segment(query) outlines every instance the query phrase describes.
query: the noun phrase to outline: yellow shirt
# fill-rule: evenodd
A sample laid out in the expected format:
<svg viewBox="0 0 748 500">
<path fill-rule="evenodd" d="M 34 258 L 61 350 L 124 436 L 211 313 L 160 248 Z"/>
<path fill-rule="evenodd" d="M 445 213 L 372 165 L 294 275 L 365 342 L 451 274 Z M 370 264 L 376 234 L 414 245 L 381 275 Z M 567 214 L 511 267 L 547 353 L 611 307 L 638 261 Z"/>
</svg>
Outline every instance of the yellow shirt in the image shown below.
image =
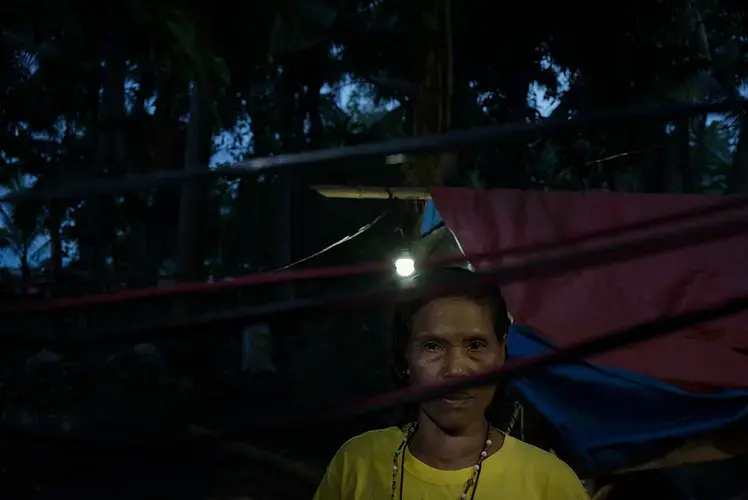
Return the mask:
<svg viewBox="0 0 748 500">
<path fill-rule="evenodd" d="M 587 500 L 588 496 L 573 470 L 555 456 L 507 435 L 502 448 L 484 461 L 474 500 Z M 390 500 L 392 492 L 392 476 L 393 456 L 404 435 L 400 429 L 392 427 L 386 429 L 371 431 L 350 440 L 340 449 L 331 462 L 315 495 L 314 500 Z M 457 470 L 437 470 L 416 459 L 412 454 L 406 453 L 405 462 L 403 500 L 459 500 L 472 473 L 472 468 Z M 399 499 L 400 475 L 398 470 L 397 484 L 398 488 L 395 497 Z"/>
</svg>

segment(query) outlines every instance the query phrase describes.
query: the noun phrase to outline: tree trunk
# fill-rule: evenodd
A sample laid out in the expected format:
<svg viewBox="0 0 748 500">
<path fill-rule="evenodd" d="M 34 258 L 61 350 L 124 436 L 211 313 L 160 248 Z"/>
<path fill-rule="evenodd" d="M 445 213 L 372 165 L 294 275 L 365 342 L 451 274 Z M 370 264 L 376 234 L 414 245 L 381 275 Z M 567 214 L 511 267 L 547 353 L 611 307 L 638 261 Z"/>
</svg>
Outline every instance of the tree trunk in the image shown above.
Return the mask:
<svg viewBox="0 0 748 500">
<path fill-rule="evenodd" d="M 672 192 L 672 185 L 674 170 L 670 155 L 676 141 L 674 137 L 666 133 L 667 122 L 652 122 L 647 124 L 640 125 L 638 129 L 639 139 L 638 146 L 652 148 L 650 153 L 642 155 L 640 164 L 642 175 L 640 186 L 640 190 L 647 193 L 659 193 Z"/>
<path fill-rule="evenodd" d="M 79 247 L 80 262 L 88 272 L 85 280 L 86 286 L 91 291 L 97 290 L 93 285 L 93 270 L 98 267 L 97 260 L 98 255 L 95 248 L 98 243 L 98 237 L 97 196 L 91 195 L 84 199 L 83 213 L 80 221 L 81 233 L 79 240 Z M 90 140 L 88 145 L 91 149 L 96 151 L 90 166 L 90 174 L 93 178 L 98 175 L 99 165 L 98 136 L 102 134 L 98 120 L 100 105 L 99 92 L 101 88 L 101 84 L 99 72 L 95 71 L 91 79 L 87 82 L 88 102 L 88 124 L 89 132 L 86 137 Z"/>
<path fill-rule="evenodd" d="M 29 241 L 24 243 L 23 249 L 21 255 L 21 283 L 22 295 L 26 295 L 31 284 L 31 269 L 28 261 L 29 257 L 28 255 L 32 238 L 28 238 Z"/>
<path fill-rule="evenodd" d="M 707 161 L 707 149 L 705 139 L 707 114 L 702 114 L 693 118 L 694 128 L 694 142 L 695 146 L 690 161 L 690 165 L 688 171 L 683 171 L 682 181 L 683 191 L 686 193 L 701 193 L 703 186 L 703 177 Z"/>
<path fill-rule="evenodd" d="M 179 279 L 184 281 L 201 279 L 204 265 L 204 245 L 201 239 L 204 223 L 201 212 L 208 185 L 202 175 L 183 184 L 180 199 L 180 207 L 178 227 L 177 267 Z M 190 94 L 190 107 L 185 148 L 185 171 L 199 173 L 208 171 L 212 146 L 213 124 L 210 113 L 209 99 L 212 94 L 211 78 L 209 74 L 199 74 L 196 71 Z M 210 39 L 213 19 L 212 12 L 204 11 L 197 28 L 204 42 Z"/>
<path fill-rule="evenodd" d="M 451 0 L 432 0 L 420 19 L 420 30 L 414 30 L 414 36 L 422 38 L 411 45 L 416 48 L 411 60 L 422 62 L 415 69 L 413 81 L 417 82 L 418 89 L 410 110 L 413 136 L 431 135 L 447 132 L 451 125 L 453 86 L 453 53 L 452 8 Z M 458 156 L 455 151 L 438 154 L 414 155 L 409 157 L 403 168 L 407 184 L 418 187 L 443 185 L 446 180 L 456 172 L 458 164 Z M 419 219 L 423 208 L 423 202 L 413 202 Z M 423 39 L 434 41 L 425 47 L 421 46 Z M 417 226 L 413 234 L 421 234 Z"/>
<path fill-rule="evenodd" d="M 288 58 L 283 66 L 283 73 L 280 85 L 281 112 L 282 126 L 281 135 L 284 153 L 297 153 L 306 147 L 302 112 L 299 101 L 303 91 L 301 86 L 302 74 L 301 57 L 296 55 Z M 277 210 L 277 256 L 276 267 L 282 267 L 291 263 L 298 254 L 297 248 L 300 242 L 295 230 L 295 224 L 298 220 L 298 197 L 300 193 L 299 185 L 301 180 L 297 173 L 286 170 L 278 174 L 279 195 Z M 281 297 L 287 300 L 292 300 L 295 295 L 295 286 L 291 282 L 282 286 Z"/>
<path fill-rule="evenodd" d="M 739 194 L 748 194 L 748 114 L 742 112 L 740 116 L 740 126 L 738 142 L 733 158 L 733 165 L 731 178 L 728 187 L 729 192 Z"/>
<path fill-rule="evenodd" d="M 50 204 L 49 209 L 49 216 L 46 222 L 47 229 L 50 234 L 50 260 L 48 272 L 50 281 L 52 285 L 51 288 L 53 294 L 56 287 L 60 282 L 60 278 L 63 264 L 63 255 L 61 231 L 62 220 L 64 215 L 64 209 L 57 200 L 53 200 Z"/>
<path fill-rule="evenodd" d="M 203 265 L 202 260 L 201 244 L 199 239 L 201 219 L 200 210 L 205 183 L 203 179 L 197 178 L 183 183 L 180 201 L 180 207 L 178 227 L 178 252 L 177 265 L 179 280 L 188 281 L 199 279 Z M 190 108 L 185 147 L 185 171 L 199 173 L 208 169 L 208 163 L 201 163 L 201 148 L 202 136 L 208 133 L 212 134 L 212 130 L 208 130 L 206 118 L 205 101 L 203 97 L 204 85 L 194 82 L 190 94 Z"/>
<path fill-rule="evenodd" d="M 157 285 L 158 277 L 158 265 L 154 266 L 153 262 L 158 262 L 158 249 L 149 247 L 148 223 L 149 219 L 149 202 L 150 188 L 138 191 L 125 193 L 125 206 L 129 216 L 129 228 L 128 239 L 126 243 L 129 255 L 128 270 L 128 285 L 132 288 L 148 287 Z M 133 125 L 130 129 L 128 154 L 126 161 L 128 172 L 132 174 L 140 174 L 155 166 L 150 164 L 149 157 L 150 144 L 153 139 L 148 132 L 151 120 L 146 111 L 146 100 L 154 95 L 156 82 L 154 71 L 147 67 L 141 72 L 141 79 L 140 84 L 130 120 Z"/>
<path fill-rule="evenodd" d="M 149 163 L 150 169 L 157 171 L 181 169 L 184 165 L 178 164 L 175 155 L 177 151 L 177 140 L 175 112 L 176 96 L 184 90 L 173 70 L 166 69 L 159 76 L 155 92 L 156 98 L 150 149 L 151 159 Z M 179 187 L 164 189 L 159 189 L 152 193 L 151 216 L 148 221 L 149 264 L 155 280 L 159 281 L 161 264 L 167 259 L 174 259 L 176 232 L 164 231 L 163 228 L 173 228 L 176 217 L 174 208 L 179 202 Z"/>
<path fill-rule="evenodd" d="M 691 185 L 693 178 L 691 151 L 690 120 L 686 119 L 682 119 L 676 125 L 675 134 L 675 165 L 678 167 L 676 172 L 670 172 L 667 181 L 666 192 L 678 192 L 677 180 L 688 181 L 686 185 L 680 185 L 681 191 L 688 192 L 694 192 L 694 186 Z M 676 174 L 680 171 L 680 177 Z"/>
<path fill-rule="evenodd" d="M 112 44 L 110 54 L 103 69 L 103 79 L 98 75 L 89 83 L 91 110 L 91 129 L 96 151 L 92 168 L 93 177 L 116 173 L 120 169 L 124 140 L 123 134 L 120 130 L 125 111 L 124 107 L 125 63 L 124 59 L 117 55 Z M 107 195 L 93 195 L 86 200 L 86 222 L 88 237 L 87 244 L 81 244 L 81 258 L 85 263 L 89 276 L 89 284 L 95 290 L 101 290 L 107 286 L 107 261 L 110 256 L 109 247 L 113 233 L 111 221 L 113 206 L 112 197 Z M 99 102 L 99 89 L 103 91 Z"/>
</svg>

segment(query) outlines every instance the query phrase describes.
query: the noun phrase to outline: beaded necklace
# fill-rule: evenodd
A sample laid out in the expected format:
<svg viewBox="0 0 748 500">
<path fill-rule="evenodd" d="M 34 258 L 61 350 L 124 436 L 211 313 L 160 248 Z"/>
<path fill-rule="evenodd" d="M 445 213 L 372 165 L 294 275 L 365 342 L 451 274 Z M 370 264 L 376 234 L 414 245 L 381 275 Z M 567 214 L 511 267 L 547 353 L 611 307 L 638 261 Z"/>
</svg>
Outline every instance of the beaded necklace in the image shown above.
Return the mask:
<svg viewBox="0 0 748 500">
<path fill-rule="evenodd" d="M 398 469 L 400 473 L 400 483 L 399 500 L 403 500 L 404 474 L 404 468 L 405 452 L 417 429 L 417 422 L 406 425 L 405 434 L 398 448 L 394 453 L 392 471 L 392 487 L 391 500 L 395 500 L 395 493 L 397 489 L 397 481 Z M 491 436 L 491 425 L 488 424 L 485 442 L 477 462 L 473 467 L 473 471 L 471 476 L 466 483 L 463 493 L 461 495 L 461 500 L 466 500 L 469 492 L 472 486 L 471 500 L 474 500 L 476 490 L 482 467 L 482 463 L 487 456 L 492 443 Z M 398 458 L 400 458 L 400 464 L 398 467 Z"/>
</svg>

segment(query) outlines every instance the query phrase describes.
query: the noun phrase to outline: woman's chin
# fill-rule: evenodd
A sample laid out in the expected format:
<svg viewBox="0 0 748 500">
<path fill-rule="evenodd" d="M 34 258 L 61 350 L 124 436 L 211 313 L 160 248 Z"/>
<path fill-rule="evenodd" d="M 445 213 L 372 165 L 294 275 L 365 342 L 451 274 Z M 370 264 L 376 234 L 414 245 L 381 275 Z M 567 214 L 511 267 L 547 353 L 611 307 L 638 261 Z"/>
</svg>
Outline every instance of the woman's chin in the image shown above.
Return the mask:
<svg viewBox="0 0 748 500">
<path fill-rule="evenodd" d="M 461 401 L 456 402 L 439 400 L 440 401 L 431 402 L 427 411 L 428 416 L 436 423 L 439 428 L 446 430 L 456 430 L 468 427 L 477 420 L 482 420 L 482 412 L 478 412 L 474 406 Z"/>
</svg>

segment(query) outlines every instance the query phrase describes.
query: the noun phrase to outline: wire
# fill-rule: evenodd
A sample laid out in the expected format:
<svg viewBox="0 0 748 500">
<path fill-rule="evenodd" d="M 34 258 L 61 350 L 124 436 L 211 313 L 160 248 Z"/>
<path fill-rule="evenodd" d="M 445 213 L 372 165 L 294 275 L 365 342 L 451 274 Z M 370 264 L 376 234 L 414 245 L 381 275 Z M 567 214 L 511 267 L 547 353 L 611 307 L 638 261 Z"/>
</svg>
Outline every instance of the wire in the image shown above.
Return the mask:
<svg viewBox="0 0 748 500">
<path fill-rule="evenodd" d="M 748 218 L 742 213 L 722 221 L 711 220 L 685 230 L 662 230 L 655 234 L 591 248 L 555 252 L 548 256 L 465 276 L 431 289 L 427 293 L 441 293 L 459 291 L 477 283 L 489 283 L 500 285 L 521 281 L 559 276 L 572 271 L 631 260 L 739 235 L 748 231 Z M 362 292 L 300 299 L 271 303 L 258 306 L 245 306 L 226 311 L 177 320 L 167 320 L 142 326 L 130 326 L 98 331 L 63 339 L 56 336 L 35 336 L 29 331 L 6 333 L 1 336 L 3 341 L 26 345 L 85 344 L 93 345 L 179 335 L 183 335 L 186 328 L 193 328 L 197 331 L 218 334 L 223 330 L 215 325 L 211 329 L 195 328 L 203 325 L 217 323 L 233 324 L 238 321 L 260 320 L 281 315 L 285 316 L 313 311 L 319 312 L 390 303 L 394 300 L 407 300 L 423 295 L 425 291 L 417 287 L 405 288 L 392 284 L 373 287 Z M 506 256 L 502 253 L 450 256 L 456 260 L 480 260 Z M 225 328 L 226 333 L 236 333 L 231 328 Z"/>
<path fill-rule="evenodd" d="M 276 272 L 283 271 L 315 258 L 329 251 L 338 246 L 348 242 L 359 236 L 367 231 L 381 220 L 386 215 L 386 211 L 376 217 L 374 220 L 358 229 L 355 233 L 346 236 L 334 243 L 313 254 L 293 262 L 273 271 Z"/>
<path fill-rule="evenodd" d="M 7 194 L 0 198 L 0 202 L 20 202 L 30 200 L 49 200 L 164 186 L 183 182 L 190 179 L 245 175 L 270 170 L 355 158 L 444 151 L 479 143 L 502 140 L 521 136 L 545 134 L 573 128 L 582 128 L 607 122 L 660 119 L 675 119 L 701 113 L 716 113 L 745 108 L 748 104 L 745 100 L 726 100 L 721 102 L 692 104 L 687 103 L 665 106 L 648 106 L 616 108 L 574 117 L 570 119 L 556 118 L 545 120 L 539 123 L 516 122 L 502 125 L 480 127 L 434 135 L 397 139 L 389 141 L 271 156 L 253 159 L 211 169 L 193 170 L 161 171 L 148 174 L 130 175 L 113 178 L 93 178 L 75 182 L 51 182 L 48 187 L 35 187 Z"/>
<path fill-rule="evenodd" d="M 233 279 L 211 283 L 203 282 L 181 283 L 168 288 L 146 288 L 134 290 L 127 290 L 84 296 L 48 299 L 37 301 L 31 301 L 0 307 L 0 314 L 11 315 L 74 308 L 167 296 L 175 296 L 199 293 L 207 293 L 249 286 L 278 284 L 296 281 L 348 277 L 385 272 L 391 269 L 391 262 L 370 262 L 351 266 L 333 266 L 292 271 L 261 273 L 237 277 Z M 538 252 L 582 244 L 587 244 L 604 238 L 624 235 L 622 233 L 658 229 L 662 227 L 672 229 L 673 224 L 688 222 L 703 217 L 732 212 L 748 207 L 748 198 L 741 196 L 721 197 L 719 201 L 708 207 L 689 210 L 676 214 L 657 217 L 644 221 L 606 229 L 561 241 L 523 246 L 503 251 L 500 257 L 505 257 Z M 498 256 L 489 254 L 476 254 L 468 255 L 459 254 L 438 257 L 419 264 L 420 267 L 437 267 L 467 260 L 472 261 Z"/>
</svg>

